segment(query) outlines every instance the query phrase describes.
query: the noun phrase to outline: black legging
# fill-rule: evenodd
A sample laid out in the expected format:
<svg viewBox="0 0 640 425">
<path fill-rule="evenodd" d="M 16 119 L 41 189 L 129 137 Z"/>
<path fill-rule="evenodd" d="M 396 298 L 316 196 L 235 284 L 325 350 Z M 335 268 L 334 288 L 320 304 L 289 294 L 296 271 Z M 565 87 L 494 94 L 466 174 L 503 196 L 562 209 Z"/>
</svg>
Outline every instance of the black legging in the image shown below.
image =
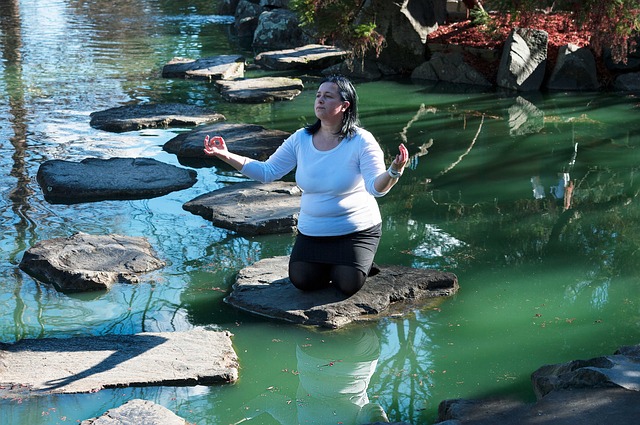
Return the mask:
<svg viewBox="0 0 640 425">
<path fill-rule="evenodd" d="M 351 296 L 360 290 L 364 284 L 367 276 L 360 270 L 352 266 L 327 264 L 297 261 L 289 263 L 289 277 L 293 285 L 297 288 L 304 291 L 310 291 L 325 288 L 333 284 L 347 296 Z"/>
</svg>

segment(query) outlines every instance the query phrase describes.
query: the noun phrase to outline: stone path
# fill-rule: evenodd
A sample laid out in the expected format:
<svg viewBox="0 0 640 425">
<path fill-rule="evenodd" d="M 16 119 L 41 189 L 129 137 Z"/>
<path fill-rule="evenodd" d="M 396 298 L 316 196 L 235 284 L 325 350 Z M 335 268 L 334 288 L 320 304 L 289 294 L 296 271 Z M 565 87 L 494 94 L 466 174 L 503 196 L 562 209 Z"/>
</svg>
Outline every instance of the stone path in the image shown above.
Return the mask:
<svg viewBox="0 0 640 425">
<path fill-rule="evenodd" d="M 20 396 L 26 392 L 31 395 L 40 395 L 58 393 L 84 393 L 95 392 L 103 389 L 133 386 L 190 385 L 206 385 L 235 382 L 238 377 L 238 360 L 232 346 L 230 333 L 197 329 L 183 332 L 143 333 L 132 335 L 116 335 L 59 339 L 51 338 L 22 340 L 14 344 L 0 344 L 0 393 L 3 397 Z"/>
<path fill-rule="evenodd" d="M 338 63 L 347 57 L 349 52 L 334 46 L 330 46 L 317 44 L 312 44 L 291 49 L 263 52 L 258 54 L 254 60 L 256 65 L 275 70 L 298 70 L 321 69 L 329 67 Z"/>
<path fill-rule="evenodd" d="M 79 162 L 60 160 L 49 160 L 42 163 L 38 170 L 36 178 L 46 200 L 51 203 L 58 204 L 70 204 L 108 200 L 147 199 L 165 195 L 174 191 L 189 188 L 197 182 L 197 171 L 182 168 L 161 162 L 151 158 L 112 158 L 108 159 L 94 158 L 87 158 Z"/>
<path fill-rule="evenodd" d="M 177 155 L 181 162 L 188 162 L 193 166 L 210 166 L 214 163 L 223 164 L 219 159 L 206 156 L 203 151 L 204 147 L 203 141 L 206 135 L 214 136 L 215 135 L 222 136 L 232 152 L 258 160 L 265 160 L 279 147 L 290 134 L 285 131 L 270 129 L 254 124 L 232 123 L 217 123 L 209 125 L 204 125 L 185 133 L 181 133 L 163 145 L 163 149 L 168 152 Z M 196 161 L 191 162 L 192 159 L 199 159 L 204 160 L 201 164 Z"/>
<path fill-rule="evenodd" d="M 231 185 L 200 196 L 184 204 L 182 208 L 211 221 L 216 226 L 231 230 L 243 235 L 252 235 L 286 233 L 291 233 L 295 231 L 300 207 L 300 200 L 301 192 L 295 183 L 291 183 L 279 181 L 267 184 L 251 181 Z"/>
<path fill-rule="evenodd" d="M 167 78 L 179 78 L 213 80 L 220 80 L 240 78 L 244 77 L 244 58 L 240 55 L 221 55 L 217 56 L 195 59 L 176 57 L 164 66 L 162 70 L 162 77 Z"/>
<path fill-rule="evenodd" d="M 215 83 L 219 88 L 222 96 L 230 102 L 241 103 L 266 103 L 291 100 L 300 95 L 304 87 L 302 82 L 299 78 L 281 77 L 261 77 L 247 79 L 228 81 L 220 80 Z"/>
<path fill-rule="evenodd" d="M 452 273 L 398 266 L 380 267 L 381 271 L 374 276 L 368 278 L 363 288 L 353 296 L 348 298 L 333 288 L 319 291 L 303 292 L 294 287 L 288 279 L 288 255 L 260 260 L 239 272 L 231 293 L 225 300 L 228 304 L 245 311 L 275 319 L 301 324 L 330 328 L 339 328 L 358 320 L 371 320 L 404 313 L 415 303 L 425 304 L 425 299 L 433 299 L 452 295 L 459 289 L 457 277 Z"/>
<path fill-rule="evenodd" d="M 210 122 L 225 121 L 225 116 L 205 108 L 191 105 L 179 104 L 143 104 L 141 105 L 127 105 L 90 113 L 90 124 L 92 128 L 118 133 L 139 130 L 149 128 L 192 127 Z"/>
<path fill-rule="evenodd" d="M 116 235 L 91 235 L 84 233 L 77 233 L 70 237 L 40 241 L 26 251 L 19 265 L 21 269 L 37 279 L 53 285 L 62 292 L 83 292 L 109 289 L 116 282 L 138 283 L 140 274 L 164 267 L 165 262 L 157 258 L 149 243 L 144 238 Z"/>
</svg>

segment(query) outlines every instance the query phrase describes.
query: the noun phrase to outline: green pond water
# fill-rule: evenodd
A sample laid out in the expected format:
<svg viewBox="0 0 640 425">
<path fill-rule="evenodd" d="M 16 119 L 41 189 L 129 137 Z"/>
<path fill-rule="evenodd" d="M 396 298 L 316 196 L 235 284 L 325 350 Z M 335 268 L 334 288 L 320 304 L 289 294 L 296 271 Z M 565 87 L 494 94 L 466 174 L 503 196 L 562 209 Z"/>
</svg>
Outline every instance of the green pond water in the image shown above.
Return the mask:
<svg viewBox="0 0 640 425">
<path fill-rule="evenodd" d="M 194 58 L 233 53 L 250 54 L 229 37 L 230 17 L 215 16 L 215 1 L 7 0 L 0 5 L 0 165 L 0 226 L 0 342 L 9 344 L 22 339 L 178 331 L 201 327 L 231 331 L 240 366 L 238 383 L 212 386 L 123 388 L 83 394 L 31 397 L 0 392 L 0 424 L 7 425 L 67 424 L 94 417 L 137 397 L 163 405 L 195 424 L 355 424 L 360 406 L 383 408 L 390 420 L 429 425 L 437 419 L 437 405 L 444 399 L 510 395 L 525 401 L 534 401 L 529 375 L 542 365 L 611 354 L 620 346 L 640 343 L 640 241 L 638 193 L 640 189 L 640 101 L 633 95 L 598 93 L 485 93 L 400 80 L 358 83 L 362 123 L 377 136 L 389 158 L 403 141 L 412 155 L 411 165 L 393 191 L 379 201 L 383 215 L 383 239 L 375 262 L 452 271 L 459 277 L 460 291 L 455 296 L 413 306 L 407 315 L 351 326 L 339 331 L 324 331 L 271 321 L 237 311 L 222 301 L 240 269 L 262 258 L 288 254 L 294 238 L 290 234 L 243 238 L 181 209 L 185 201 L 245 178 L 224 168 L 197 168 L 198 182 L 191 188 L 154 199 L 59 205 L 47 204 L 35 179 L 39 165 L 50 158 L 78 161 L 87 157 L 148 157 L 183 167 L 175 156 L 164 152 L 161 145 L 186 129 L 148 130 L 115 134 L 90 128 L 89 113 L 129 103 L 177 102 L 212 107 L 230 122 L 253 123 L 290 132 L 313 119 L 312 106 L 318 75 L 303 75 L 307 89 L 293 101 L 260 105 L 228 104 L 210 83 L 160 78 L 161 67 L 175 56 Z M 108 292 L 65 295 L 25 274 L 17 267 L 25 250 L 42 240 L 79 233 L 145 236 L 168 266 L 143 276 L 139 285 L 118 284 Z M 565 209 L 564 181 L 574 184 Z M 528 121 L 517 121 L 522 110 L 528 111 Z"/>
</svg>

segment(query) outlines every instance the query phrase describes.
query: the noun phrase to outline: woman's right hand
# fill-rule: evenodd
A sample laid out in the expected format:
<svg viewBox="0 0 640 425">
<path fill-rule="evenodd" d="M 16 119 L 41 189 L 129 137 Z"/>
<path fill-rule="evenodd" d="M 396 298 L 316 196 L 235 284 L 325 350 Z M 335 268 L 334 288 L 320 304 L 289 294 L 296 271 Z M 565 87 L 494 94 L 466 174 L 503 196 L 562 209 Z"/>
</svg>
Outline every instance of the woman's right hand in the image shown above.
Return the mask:
<svg viewBox="0 0 640 425">
<path fill-rule="evenodd" d="M 208 135 L 206 135 L 204 141 L 204 153 L 207 155 L 215 155 L 219 153 L 225 152 L 228 150 L 226 144 L 224 140 L 221 136 L 215 136 L 211 137 Z"/>
</svg>

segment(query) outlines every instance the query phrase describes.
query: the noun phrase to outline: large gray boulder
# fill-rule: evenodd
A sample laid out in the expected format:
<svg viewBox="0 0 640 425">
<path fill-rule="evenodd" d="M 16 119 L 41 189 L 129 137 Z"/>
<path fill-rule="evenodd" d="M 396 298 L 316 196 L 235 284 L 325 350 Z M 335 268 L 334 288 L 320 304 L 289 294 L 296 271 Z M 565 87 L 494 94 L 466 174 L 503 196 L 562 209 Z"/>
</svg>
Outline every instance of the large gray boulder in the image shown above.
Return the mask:
<svg viewBox="0 0 640 425">
<path fill-rule="evenodd" d="M 163 145 L 164 150 L 174 154 L 181 158 L 202 158 L 211 161 L 220 161 L 204 154 L 204 139 L 206 135 L 215 136 L 222 136 L 232 152 L 258 160 L 265 160 L 276 150 L 291 133 L 279 130 L 268 129 L 258 125 L 237 123 L 235 124 L 225 123 L 200 126 L 189 132 L 181 133 Z"/>
<path fill-rule="evenodd" d="M 505 42 L 497 75 L 497 86 L 518 91 L 529 91 L 540 90 L 545 74 L 548 40 L 548 33 L 542 30 L 523 28 L 514 28 Z"/>
<path fill-rule="evenodd" d="M 292 100 L 300 94 L 304 87 L 302 80 L 297 78 L 283 77 L 261 77 L 230 81 L 217 81 L 216 85 L 219 87 L 222 96 L 230 102 L 241 103 L 268 103 L 278 101 Z"/>
<path fill-rule="evenodd" d="M 633 72 L 629 73 L 620 75 L 615 79 L 614 84 L 614 89 L 618 91 L 625 91 L 640 92 L 640 72 Z"/>
<path fill-rule="evenodd" d="M 251 313 L 294 323 L 336 329 L 358 320 L 372 320 L 380 317 L 399 314 L 403 311 L 402 304 L 449 296 L 458 291 L 457 277 L 452 273 L 397 266 L 382 267 L 379 273 L 369 277 L 363 288 L 354 295 L 348 298 L 336 289 L 331 288 L 317 291 L 303 292 L 294 287 L 288 279 L 288 255 L 261 260 L 243 269 L 239 272 L 231 293 L 224 301 L 237 308 Z"/>
<path fill-rule="evenodd" d="M 289 49 L 270 51 L 259 53 L 255 58 L 254 63 L 262 67 L 274 70 L 299 70 L 322 69 L 336 64 L 343 60 L 350 52 L 334 46 L 330 46 L 318 44 L 309 44 L 304 46 Z"/>
<path fill-rule="evenodd" d="M 197 173 L 193 170 L 178 167 L 149 158 L 112 158 L 108 159 L 92 158 L 87 158 L 79 162 L 60 160 L 49 160 L 42 163 L 37 172 L 36 179 L 42 190 L 45 198 L 48 202 L 58 204 L 70 204 L 108 200 L 124 200 L 153 198 L 193 186 L 197 180 Z"/>
<path fill-rule="evenodd" d="M 117 133 L 140 130 L 149 128 L 191 127 L 205 123 L 225 120 L 225 116 L 208 109 L 192 105 L 176 104 L 143 104 L 141 105 L 127 105 L 90 113 L 90 126 L 94 128 Z"/>
<path fill-rule="evenodd" d="M 457 52 L 447 53 L 436 52 L 432 56 L 430 60 L 425 62 L 412 71 L 411 78 L 414 80 L 422 80 L 441 81 L 460 84 L 466 84 L 482 86 L 492 86 L 492 84 L 479 72 L 470 65 L 466 63 L 462 54 Z"/>
<path fill-rule="evenodd" d="M 211 81 L 216 80 L 226 80 L 244 77 L 244 57 L 240 55 L 220 55 L 218 56 L 195 59 L 175 57 L 161 69 L 163 78 L 175 78 L 198 79 Z"/>
<path fill-rule="evenodd" d="M 301 190 L 293 183 L 279 181 L 265 184 L 253 181 L 234 184 L 200 196 L 184 204 L 183 209 L 201 216 L 210 221 L 216 226 L 237 232 L 243 235 L 252 235 L 286 233 L 291 233 L 295 231 L 299 214 Z"/>
<path fill-rule="evenodd" d="M 367 23 L 375 22 L 377 32 L 385 38 L 385 46 L 377 60 L 382 64 L 398 72 L 405 72 L 413 69 L 424 61 L 425 45 L 429 34 L 437 29 L 439 25 L 447 21 L 446 4 L 445 0 L 404 0 L 400 1 L 378 0 L 366 0 L 360 10 L 357 22 Z"/>
<path fill-rule="evenodd" d="M 181 425 L 190 425 L 187 421 L 163 406 L 147 400 L 133 399 L 118 407 L 108 410 L 101 417 L 84 420 L 79 425 Z"/>
<path fill-rule="evenodd" d="M 238 359 L 232 345 L 230 332 L 194 329 L 181 332 L 150 332 L 131 335 L 111 335 L 65 338 L 24 339 L 12 344 L 0 344 L 0 386 L 5 394 L 34 395 L 89 393 L 109 388 L 152 386 L 189 386 L 233 383 L 238 379 Z"/>
<path fill-rule="evenodd" d="M 254 33 L 252 45 L 256 51 L 264 51 L 303 46 L 313 41 L 303 33 L 296 13 L 287 9 L 277 8 L 279 9 L 266 10 L 262 11 L 259 16 L 257 25 Z"/>
<path fill-rule="evenodd" d="M 573 44 L 568 44 L 560 48 L 555 66 L 547 84 L 547 89 L 558 90 L 587 91 L 594 91 L 599 89 L 600 85 L 597 76 L 596 62 L 593 53 L 586 47 L 581 48 Z"/>
<path fill-rule="evenodd" d="M 165 262 L 159 259 L 148 242 L 143 238 L 118 235 L 91 235 L 80 232 L 66 238 L 56 238 L 38 242 L 25 252 L 19 266 L 22 270 L 39 280 L 52 284 L 62 292 L 82 292 L 108 289 L 117 282 L 138 283 L 140 275 L 165 266 Z"/>
</svg>

